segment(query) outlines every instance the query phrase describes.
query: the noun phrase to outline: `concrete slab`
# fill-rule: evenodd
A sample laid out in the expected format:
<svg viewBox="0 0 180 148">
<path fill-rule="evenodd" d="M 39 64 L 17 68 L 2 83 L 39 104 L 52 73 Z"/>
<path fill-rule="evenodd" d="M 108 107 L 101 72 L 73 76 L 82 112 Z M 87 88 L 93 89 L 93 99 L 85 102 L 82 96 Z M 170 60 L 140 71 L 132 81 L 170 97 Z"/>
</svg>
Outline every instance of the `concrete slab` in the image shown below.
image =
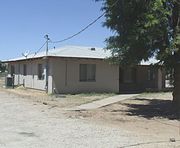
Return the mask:
<svg viewBox="0 0 180 148">
<path fill-rule="evenodd" d="M 125 99 L 129 99 L 134 97 L 140 94 L 122 94 L 124 95 L 120 94 L 122 95 L 118 95 L 107 98 L 100 100 L 85 104 L 83 104 L 79 106 L 73 108 L 67 109 L 65 110 L 91 110 L 100 108 L 114 103 L 125 100 Z"/>
</svg>

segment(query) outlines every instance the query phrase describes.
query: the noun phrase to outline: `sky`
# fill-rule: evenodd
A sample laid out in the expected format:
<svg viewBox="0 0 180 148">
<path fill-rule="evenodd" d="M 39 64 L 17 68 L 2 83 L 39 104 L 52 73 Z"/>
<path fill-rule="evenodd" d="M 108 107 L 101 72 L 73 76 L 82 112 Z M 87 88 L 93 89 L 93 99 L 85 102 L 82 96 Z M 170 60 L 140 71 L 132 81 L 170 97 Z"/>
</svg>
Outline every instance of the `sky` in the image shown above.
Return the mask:
<svg viewBox="0 0 180 148">
<path fill-rule="evenodd" d="M 96 2 L 93 0 L 6 0 L 2 1 L 1 0 L 0 11 L 0 60 L 4 60 L 18 57 L 22 55 L 22 53 L 29 51 L 32 53 L 36 52 L 42 45 L 45 41 L 44 35 L 48 34 L 51 40 L 54 41 L 63 39 L 76 33 L 86 26 L 90 23 L 100 15 L 102 14 L 101 8 L 103 3 L 99 2 Z M 106 47 L 105 39 L 112 34 L 107 28 L 102 26 L 103 22 L 106 18 L 102 18 L 88 29 L 84 32 L 72 39 L 62 43 L 54 44 L 49 44 L 50 48 L 56 47 L 56 48 L 67 45 L 87 46 L 96 47 Z M 42 51 L 46 49 L 43 47 Z"/>
</svg>

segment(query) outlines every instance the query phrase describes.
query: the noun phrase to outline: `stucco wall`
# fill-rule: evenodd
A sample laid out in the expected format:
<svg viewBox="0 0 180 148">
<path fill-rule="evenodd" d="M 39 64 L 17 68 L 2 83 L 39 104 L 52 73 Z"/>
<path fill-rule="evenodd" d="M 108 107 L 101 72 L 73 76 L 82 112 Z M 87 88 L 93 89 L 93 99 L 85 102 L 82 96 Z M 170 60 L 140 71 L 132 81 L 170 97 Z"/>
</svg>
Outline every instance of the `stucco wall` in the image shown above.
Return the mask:
<svg viewBox="0 0 180 148">
<path fill-rule="evenodd" d="M 149 90 L 160 90 L 164 89 L 165 76 L 164 69 L 157 66 L 156 67 L 152 67 L 154 70 L 154 79 L 152 80 L 148 80 L 148 71 L 151 67 L 152 66 L 144 65 L 138 65 L 140 66 L 136 66 L 136 81 L 133 83 L 125 83 L 121 82 L 120 85 L 120 92 L 129 92 L 140 91 L 138 92 Z M 161 75 L 158 74 L 161 73 Z"/>
<path fill-rule="evenodd" d="M 116 92 L 114 93 L 123 92 L 143 91 L 149 88 L 160 90 L 164 88 L 165 82 L 165 73 L 163 68 L 161 73 L 157 66 L 155 69 L 155 76 L 154 80 L 148 80 L 148 70 L 151 66 L 136 66 L 136 83 L 125 83 L 119 82 L 119 76 L 121 76 L 121 71 L 119 72 L 119 66 L 111 65 L 106 62 L 107 61 L 100 60 L 69 58 L 49 58 L 49 62 L 48 79 L 48 93 L 72 93 L 95 92 Z M 15 69 L 14 80 L 14 85 L 23 85 L 28 88 L 30 88 L 42 90 L 46 90 L 46 63 L 44 59 L 37 60 L 32 60 L 24 61 L 9 63 L 9 74 L 10 72 L 10 65 L 14 65 Z M 80 81 L 79 72 L 80 64 L 96 64 L 96 81 L 90 82 L 84 82 Z M 38 80 L 38 64 L 43 64 L 44 78 L 43 80 Z M 27 74 L 25 77 L 23 74 L 23 66 L 25 63 L 27 66 Z"/>
<path fill-rule="evenodd" d="M 100 60 L 80 59 L 67 59 L 57 58 L 55 59 L 51 59 L 52 65 L 53 65 L 52 69 L 53 87 L 57 94 L 58 93 L 73 93 L 92 92 L 118 92 L 119 90 L 119 71 L 118 66 L 109 65 L 104 61 Z M 79 77 L 79 65 L 82 64 L 96 64 L 96 81 L 94 82 L 80 82 Z"/>
<path fill-rule="evenodd" d="M 45 90 L 46 81 L 45 80 L 45 75 L 43 80 L 39 80 L 38 77 L 38 64 L 42 64 L 44 73 L 44 75 L 46 74 L 45 63 L 45 61 L 43 60 L 30 60 L 28 61 L 14 62 L 9 64 L 8 69 L 9 67 L 9 74 L 10 72 L 11 66 L 12 64 L 15 68 L 14 81 L 14 85 L 24 85 L 24 87 L 36 89 L 43 90 Z M 51 88 L 49 91 L 50 94 L 52 91 L 52 80 L 51 73 L 51 69 L 49 69 L 49 74 L 48 78 L 50 81 L 51 82 L 47 85 Z M 26 64 L 27 68 L 27 74 L 25 77 L 23 74 L 23 65 Z"/>
</svg>

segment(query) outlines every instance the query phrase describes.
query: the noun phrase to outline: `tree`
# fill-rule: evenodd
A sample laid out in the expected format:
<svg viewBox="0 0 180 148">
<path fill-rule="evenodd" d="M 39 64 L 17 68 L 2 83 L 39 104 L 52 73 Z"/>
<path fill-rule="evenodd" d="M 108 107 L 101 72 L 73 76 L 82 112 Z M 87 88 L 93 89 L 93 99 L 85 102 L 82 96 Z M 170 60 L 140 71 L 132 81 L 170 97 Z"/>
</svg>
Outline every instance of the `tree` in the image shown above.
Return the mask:
<svg viewBox="0 0 180 148">
<path fill-rule="evenodd" d="M 1 63 L 1 60 L 0 63 L 0 72 L 5 72 L 6 68 L 6 66 Z"/>
<path fill-rule="evenodd" d="M 174 102 L 180 104 L 180 68 L 179 64 L 180 60 L 180 9 L 180 0 L 100 0 L 103 1 L 103 9 L 105 12 L 106 21 L 105 19 L 104 26 L 105 26 L 114 32 L 114 35 L 106 39 L 107 44 L 107 48 L 112 51 L 112 56 L 111 60 L 117 63 L 124 65 L 130 65 L 139 64 L 142 60 L 146 60 L 145 61 L 154 56 L 161 62 L 158 62 L 174 69 L 174 87 L 173 98 Z"/>
</svg>

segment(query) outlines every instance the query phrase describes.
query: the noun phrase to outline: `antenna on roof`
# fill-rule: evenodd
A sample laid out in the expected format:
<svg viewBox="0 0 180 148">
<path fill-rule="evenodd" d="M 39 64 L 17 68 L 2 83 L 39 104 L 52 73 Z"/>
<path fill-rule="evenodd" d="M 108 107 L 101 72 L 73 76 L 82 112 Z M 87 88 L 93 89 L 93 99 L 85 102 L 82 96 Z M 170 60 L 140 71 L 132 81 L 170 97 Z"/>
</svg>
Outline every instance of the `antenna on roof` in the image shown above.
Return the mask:
<svg viewBox="0 0 180 148">
<path fill-rule="evenodd" d="M 26 59 L 30 53 L 30 51 L 25 51 L 27 52 L 22 53 L 22 57 L 23 55 Z"/>
</svg>

